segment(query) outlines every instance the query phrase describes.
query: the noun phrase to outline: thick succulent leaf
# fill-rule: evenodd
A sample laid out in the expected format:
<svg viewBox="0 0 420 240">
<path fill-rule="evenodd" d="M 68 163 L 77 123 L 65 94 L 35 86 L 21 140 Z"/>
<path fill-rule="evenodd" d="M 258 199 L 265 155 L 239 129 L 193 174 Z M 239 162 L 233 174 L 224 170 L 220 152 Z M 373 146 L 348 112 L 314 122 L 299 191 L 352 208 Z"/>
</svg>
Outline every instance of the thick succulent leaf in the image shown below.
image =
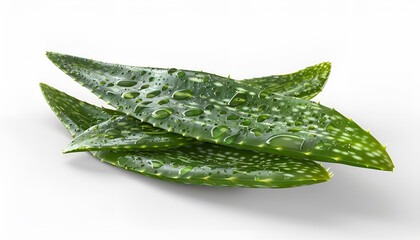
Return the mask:
<svg viewBox="0 0 420 240">
<path fill-rule="evenodd" d="M 88 103 L 79 100 L 63 92 L 57 90 L 41 82 L 40 86 L 45 98 L 50 106 L 57 106 L 53 110 L 67 129 L 70 131 L 73 137 L 78 136 L 63 150 L 66 152 L 72 152 L 98 150 L 113 150 L 117 148 L 121 148 L 126 151 L 129 148 L 137 148 L 140 150 L 146 150 L 155 149 L 159 147 L 166 148 L 198 143 L 195 139 L 184 137 L 180 135 L 168 132 L 162 129 L 156 128 L 151 125 L 129 117 L 124 113 L 109 109 L 97 107 Z M 97 124 L 99 125 L 85 132 L 85 130 Z M 62 113 L 66 108 L 68 112 Z"/>
<path fill-rule="evenodd" d="M 330 177 L 327 171 L 313 161 L 300 160 L 283 156 L 241 150 L 208 143 L 199 143 L 201 144 L 181 147 L 165 151 L 143 152 L 101 151 L 93 154 L 98 158 L 110 164 L 159 179 L 175 182 L 190 184 L 217 186 L 244 187 L 267 188 L 282 188 L 319 183 L 327 181 Z"/>
<path fill-rule="evenodd" d="M 213 74 L 184 70 L 137 67 L 112 64 L 56 53 L 47 53 L 48 57 L 61 69 L 81 84 L 119 110 L 160 128 L 200 140 L 234 147 L 303 158 L 308 157 L 315 160 L 341 163 L 356 166 L 385 170 L 393 170 L 393 163 L 382 145 L 369 133 L 365 131 L 352 121 L 334 110 L 307 100 L 266 92 Z"/>
<path fill-rule="evenodd" d="M 285 75 L 277 75 L 258 78 L 246 79 L 239 81 L 242 83 L 244 83 L 259 89 L 277 93 L 288 96 L 292 96 L 306 99 L 310 99 L 314 97 L 321 92 L 326 83 L 330 73 L 331 69 L 331 63 L 327 62 L 325 62 L 312 66 L 311 66 L 297 72 Z"/>
<path fill-rule="evenodd" d="M 45 99 L 55 114 L 71 134 L 74 137 L 83 133 L 87 129 L 95 125 L 108 120 L 109 119 L 114 116 L 122 116 L 126 114 L 114 110 L 98 107 L 77 99 L 46 84 L 40 83 L 40 87 Z"/>
<path fill-rule="evenodd" d="M 64 150 L 65 153 L 72 152 L 87 151 L 127 149 L 144 151 L 175 147 L 190 144 L 198 143 L 198 141 L 191 141 L 191 138 L 184 137 L 169 133 L 164 136 L 167 131 L 159 128 L 153 128 L 148 124 L 140 125 L 148 128 L 148 132 L 154 135 L 145 135 L 141 126 L 139 129 L 139 121 L 128 117 L 119 117 L 115 123 L 113 118 L 104 123 L 100 124 L 98 128 L 88 130 L 85 134 L 74 139 Z M 241 80 L 242 82 L 254 87 L 290 96 L 297 96 L 309 99 L 317 95 L 323 88 L 328 78 L 331 69 L 331 65 L 328 61 L 304 69 L 294 73 L 283 75 L 276 75 L 265 77 Z M 160 133 L 160 137 L 153 136 Z M 110 128 L 115 130 L 107 132 Z M 132 129 L 129 132 L 128 128 Z M 121 121 L 125 122 L 124 125 Z"/>
<path fill-rule="evenodd" d="M 198 141 L 192 138 L 184 137 L 178 134 L 170 133 L 165 130 L 154 127 L 129 116 L 115 116 L 108 120 L 92 127 L 88 129 L 83 133 L 79 135 L 68 144 L 64 150 L 65 153 L 72 152 L 88 151 L 107 150 L 124 150 L 129 151 L 138 150 L 142 151 L 159 150 L 167 148 L 179 147 L 183 145 L 199 143 Z"/>
<path fill-rule="evenodd" d="M 328 181 L 331 176 L 327 171 L 318 164 L 310 160 L 306 160 L 236 149 L 208 143 L 200 143 L 200 144 L 159 151 L 143 152 L 137 151 L 105 151 L 91 152 L 94 156 L 109 164 L 148 176 L 163 180 L 188 184 L 220 186 L 267 188 L 282 188 L 313 184 Z M 103 109 L 99 108 L 76 99 L 49 86 L 41 84 L 42 91 L 51 108 L 72 135 L 85 130 L 90 127 L 94 127 L 97 121 L 101 121 L 104 117 L 113 118 L 115 114 L 102 113 Z M 74 118 L 74 111 L 78 112 L 78 116 L 85 120 L 81 121 Z"/>
</svg>

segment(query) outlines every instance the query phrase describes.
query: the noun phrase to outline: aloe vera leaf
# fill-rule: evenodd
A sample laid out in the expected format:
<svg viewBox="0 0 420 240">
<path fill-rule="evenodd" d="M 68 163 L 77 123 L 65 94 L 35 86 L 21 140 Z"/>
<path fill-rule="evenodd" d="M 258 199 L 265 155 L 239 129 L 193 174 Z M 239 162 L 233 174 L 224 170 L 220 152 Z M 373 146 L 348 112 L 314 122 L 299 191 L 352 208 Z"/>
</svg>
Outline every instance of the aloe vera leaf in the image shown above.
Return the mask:
<svg viewBox="0 0 420 240">
<path fill-rule="evenodd" d="M 74 137 L 81 134 L 90 127 L 105 121 L 109 119 L 114 116 L 122 116 L 126 114 L 114 110 L 103 108 L 98 107 L 83 101 L 81 101 L 67 94 L 47 85 L 47 84 L 40 83 L 40 87 L 44 96 L 44 97 L 52 109 L 59 119 L 67 129 L 72 135 Z"/>
<path fill-rule="evenodd" d="M 192 145 L 156 152 L 133 152 L 111 151 L 98 151 L 94 156 L 112 165 L 159 179 L 175 182 L 190 184 L 214 186 L 244 187 L 263 188 L 284 188 L 319 183 L 327 181 L 331 176 L 327 171 L 315 162 L 296 159 L 285 156 L 280 156 L 264 153 L 258 153 L 245 150 L 241 150 L 208 143 L 201 143 L 197 145 Z"/>
<path fill-rule="evenodd" d="M 50 60 L 71 77 L 116 108 L 144 122 L 150 123 L 157 127 L 203 141 L 216 143 L 233 147 L 253 150 L 321 161 L 340 163 L 354 166 L 385 170 L 392 170 L 394 166 L 384 147 L 368 132 L 359 127 L 354 121 L 343 116 L 335 110 L 307 100 L 266 92 L 213 74 L 184 70 L 137 67 L 112 64 L 56 53 L 46 53 Z M 201 112 L 196 115 L 185 115 L 191 111 Z"/>
<path fill-rule="evenodd" d="M 277 93 L 288 96 L 292 96 L 306 99 L 310 99 L 314 97 L 321 92 L 326 83 L 330 73 L 331 69 L 331 62 L 324 62 L 319 64 L 314 65 L 293 73 L 285 75 L 277 75 L 258 78 L 246 79 L 239 81 L 242 83 L 244 83 L 259 89 Z"/>
<path fill-rule="evenodd" d="M 64 153 L 86 151 L 109 150 L 123 150 L 128 151 L 139 150 L 143 151 L 158 150 L 169 148 L 178 147 L 189 144 L 194 144 L 199 143 L 195 139 L 181 136 L 181 135 L 170 133 L 163 129 L 155 128 L 149 124 L 140 121 L 129 116 L 115 116 L 104 122 L 90 128 L 72 140 L 64 149 Z"/>
<path fill-rule="evenodd" d="M 190 144 L 199 143 L 191 138 L 181 136 L 173 133 L 169 133 L 159 128 L 155 128 L 151 125 L 129 117 L 124 113 L 109 109 L 101 108 L 79 100 L 67 94 L 45 84 L 41 83 L 40 85 L 42 92 L 50 106 L 57 106 L 54 110 L 64 125 L 71 133 L 75 138 L 64 151 L 69 152 L 101 150 L 109 150 L 117 148 L 121 148 L 126 151 L 132 148 L 143 150 L 160 147 L 165 148 Z M 126 127 L 130 127 L 132 133 L 136 134 L 136 136 L 130 136 Z M 90 139 L 91 136 L 99 140 L 95 143 L 89 143 L 95 139 Z M 97 126 L 86 133 L 84 132 L 93 126 Z M 104 129 L 103 133 L 99 132 L 98 130 Z M 62 113 L 65 109 L 68 113 Z M 121 132 L 117 136 L 116 132 Z M 112 129 L 116 131 L 107 131 Z M 103 142 L 108 140 L 108 143 Z"/>
<path fill-rule="evenodd" d="M 109 164 L 158 179 L 174 182 L 189 184 L 221 186 L 267 188 L 282 188 L 313 184 L 328 181 L 332 174 L 313 161 L 297 159 L 264 153 L 258 153 L 246 150 L 241 150 L 208 143 L 200 143 L 200 144 L 153 152 L 125 151 L 97 151 L 91 153 L 96 157 Z M 53 111 L 66 127 L 69 132 L 73 135 L 94 126 L 95 122 L 102 120 L 106 114 L 97 114 L 104 110 L 76 99 L 45 84 L 40 85 L 45 98 Z M 77 105 L 77 117 L 82 117 L 85 121 L 73 121 L 75 109 L 69 102 Z M 109 114 L 109 119 L 116 116 Z"/>
<path fill-rule="evenodd" d="M 138 125 L 139 121 L 133 121 L 127 117 L 120 117 L 115 124 L 113 118 L 99 125 L 99 128 L 88 130 L 83 135 L 76 138 L 64 149 L 64 153 L 84 151 L 111 150 L 123 149 L 140 150 L 151 150 L 181 146 L 187 144 L 191 144 L 198 143 L 198 141 L 193 141 L 189 138 L 176 136 L 170 133 L 168 137 L 173 138 L 161 141 L 166 131 L 158 128 L 152 128 L 147 124 L 141 125 L 146 127 L 154 134 L 159 134 L 162 136 L 153 138 L 144 134 L 142 130 Z M 328 78 L 331 69 L 331 65 L 328 61 L 304 69 L 294 73 L 283 75 L 277 75 L 265 77 L 241 80 L 240 82 L 245 83 L 251 86 L 285 95 L 294 96 L 310 99 L 317 95 L 323 88 Z M 110 133 L 117 132 L 119 134 L 110 135 L 105 132 L 110 128 L 115 129 Z M 128 131 L 126 128 L 133 128 L 136 130 Z M 125 122 L 125 126 L 121 126 L 121 121 Z"/>
</svg>

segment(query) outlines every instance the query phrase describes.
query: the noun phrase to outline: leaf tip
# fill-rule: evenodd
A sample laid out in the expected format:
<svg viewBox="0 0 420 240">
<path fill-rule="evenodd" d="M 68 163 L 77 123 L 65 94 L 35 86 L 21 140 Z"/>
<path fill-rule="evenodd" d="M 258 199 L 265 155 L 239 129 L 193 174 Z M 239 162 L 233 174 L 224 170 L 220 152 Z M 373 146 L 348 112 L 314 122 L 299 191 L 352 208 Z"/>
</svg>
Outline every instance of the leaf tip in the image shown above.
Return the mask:
<svg viewBox="0 0 420 240">
<path fill-rule="evenodd" d="M 62 149 L 62 153 L 64 154 L 73 152 L 74 150 L 71 146 L 70 144 L 68 145 Z"/>
</svg>

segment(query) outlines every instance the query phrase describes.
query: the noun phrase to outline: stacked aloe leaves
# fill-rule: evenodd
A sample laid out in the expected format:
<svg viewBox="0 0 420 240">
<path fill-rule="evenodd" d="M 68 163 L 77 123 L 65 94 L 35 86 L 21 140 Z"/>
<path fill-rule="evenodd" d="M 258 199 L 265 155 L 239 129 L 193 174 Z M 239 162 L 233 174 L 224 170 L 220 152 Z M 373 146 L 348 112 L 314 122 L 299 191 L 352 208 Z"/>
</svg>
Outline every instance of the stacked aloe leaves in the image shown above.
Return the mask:
<svg viewBox="0 0 420 240">
<path fill-rule="evenodd" d="M 109 164 L 155 178 L 179 183 L 217 186 L 268 188 L 283 188 L 325 182 L 333 175 L 315 161 L 339 163 L 360 167 L 391 171 L 394 166 L 384 147 L 368 132 L 335 110 L 309 100 L 321 91 L 329 76 L 331 65 L 327 62 L 309 67 L 295 73 L 243 80 L 239 81 L 199 71 L 128 66 L 101 62 L 63 54 L 48 52 L 47 57 L 65 73 L 117 110 L 101 108 L 79 100 L 45 84 L 40 84 L 42 92 L 51 108 L 74 138 L 65 148 L 64 153 L 90 151 L 94 156 Z"/>
</svg>

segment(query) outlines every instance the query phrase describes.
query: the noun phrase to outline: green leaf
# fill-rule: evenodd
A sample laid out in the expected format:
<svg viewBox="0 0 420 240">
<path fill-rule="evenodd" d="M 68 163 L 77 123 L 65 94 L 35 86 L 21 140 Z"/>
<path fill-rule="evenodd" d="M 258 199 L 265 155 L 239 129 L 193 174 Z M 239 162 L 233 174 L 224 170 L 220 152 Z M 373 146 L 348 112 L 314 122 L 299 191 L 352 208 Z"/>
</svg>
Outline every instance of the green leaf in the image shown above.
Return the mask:
<svg viewBox="0 0 420 240">
<path fill-rule="evenodd" d="M 105 130 L 111 127 L 116 129 L 121 132 L 126 132 L 123 128 L 117 124 L 113 124 L 113 120 L 111 119 L 106 123 L 113 126 L 104 126 L 105 123 L 101 124 L 101 128 L 96 129 L 73 140 L 64 150 L 65 153 L 72 152 L 87 151 L 127 149 L 148 150 L 152 149 L 179 146 L 189 144 L 198 143 L 197 141 L 193 142 L 190 138 L 185 137 L 181 139 L 178 135 L 175 142 L 169 141 L 175 139 L 167 139 L 163 140 L 158 138 L 150 142 L 144 140 L 144 135 L 141 130 L 137 131 L 127 139 L 127 134 L 116 136 L 111 140 L 106 138 Z M 240 82 L 245 82 L 250 85 L 258 88 L 270 90 L 274 92 L 282 93 L 293 96 L 310 97 L 315 96 L 314 92 L 320 92 L 322 89 L 328 77 L 331 68 L 331 64 L 327 62 L 308 67 L 295 73 L 243 80 Z M 120 81 L 119 85 L 127 87 L 135 86 L 136 82 L 130 80 L 124 81 Z M 201 113 L 202 109 L 194 109 L 184 113 L 188 116 L 192 116 Z M 155 128 L 150 128 L 161 133 L 166 130 Z M 147 107 L 148 101 L 141 103 L 140 106 Z M 69 96 L 69 104 L 73 104 L 74 99 Z M 139 121 L 129 122 L 129 125 L 139 124 Z M 75 107 L 73 110 L 76 114 L 80 110 Z M 80 121 L 76 115 L 72 120 Z M 170 71 L 176 72 L 176 69 L 170 69 Z M 152 126 L 146 123 L 142 126 Z M 236 118 L 233 114 L 230 118 Z M 57 92 L 58 96 L 63 93 Z M 49 87 L 45 86 L 47 92 Z M 159 144 L 150 144 L 148 143 L 161 143 Z M 114 115 L 119 112 L 113 112 Z"/>
<path fill-rule="evenodd" d="M 330 73 L 331 69 L 331 63 L 327 62 L 325 62 L 312 66 L 311 66 L 297 72 L 285 75 L 278 75 L 258 78 L 246 79 L 239 81 L 253 87 L 268 91 L 277 93 L 288 96 L 292 96 L 306 99 L 310 99 L 314 97 L 319 94 L 325 85 Z"/>
<path fill-rule="evenodd" d="M 110 164 L 159 179 L 175 182 L 190 184 L 214 186 L 244 187 L 267 188 L 284 188 L 319 183 L 327 181 L 330 177 L 327 171 L 313 161 L 300 160 L 283 156 L 279 156 L 263 153 L 257 153 L 235 149 L 208 143 L 201 143 L 201 144 L 182 147 L 165 151 L 153 152 L 137 152 L 105 151 L 97 152 L 94 156 Z"/>
<path fill-rule="evenodd" d="M 334 110 L 310 101 L 259 90 L 248 85 L 239 83 L 217 75 L 194 71 L 153 68 L 136 67 L 105 63 L 72 56 L 54 53 L 46 53 L 51 61 L 82 85 L 121 111 L 131 115 L 141 121 L 150 123 L 157 127 L 200 140 L 234 147 L 302 158 L 309 157 L 313 160 L 341 163 L 355 166 L 386 170 L 392 170 L 394 166 L 383 146 L 369 133 L 365 131 L 352 121 Z M 195 116 L 188 116 L 184 113 L 198 109 L 203 111 Z M 120 81 L 133 81 L 132 86 L 120 85 Z M 147 107 L 142 105 L 147 101 Z"/>
<path fill-rule="evenodd" d="M 46 101 L 62 123 L 72 135 L 74 137 L 83 133 L 87 129 L 95 125 L 108 120 L 109 119 L 114 116 L 122 116 L 126 114 L 113 110 L 104 108 L 100 108 L 83 101 L 81 101 L 67 94 L 40 82 L 40 87 Z"/>
<path fill-rule="evenodd" d="M 41 82 L 40 86 L 45 98 L 50 106 L 56 106 L 53 110 L 60 120 L 69 131 L 73 137 L 78 136 L 63 150 L 66 152 L 90 151 L 101 150 L 113 150 L 120 147 L 124 150 L 128 150 L 131 148 L 137 148 L 140 150 L 146 150 L 155 149 L 155 146 L 165 148 L 199 143 L 191 138 L 181 136 L 173 133 L 169 133 L 163 129 L 155 128 L 151 125 L 129 117 L 124 113 L 109 109 L 97 107 L 88 103 L 79 100 L 69 95 L 55 89 Z M 105 132 L 111 127 L 121 134 L 111 136 L 114 132 Z M 129 135 L 127 127 L 134 130 Z M 67 113 L 63 113 L 64 109 L 66 109 Z M 134 132 L 135 136 L 131 136 Z M 137 131 L 136 127 L 140 128 Z"/>
<path fill-rule="evenodd" d="M 184 145 L 189 144 L 198 143 L 198 141 L 190 141 L 190 138 L 176 136 L 176 139 L 167 139 L 163 142 L 161 138 L 149 141 L 149 137 L 145 136 L 141 129 L 130 131 L 130 136 L 125 128 L 132 127 L 136 129 L 141 122 L 126 117 L 122 117 L 127 123 L 125 127 L 121 126 L 120 123 L 115 124 L 112 118 L 105 123 L 101 123 L 99 128 L 89 131 L 73 140 L 64 150 L 65 153 L 69 152 L 86 151 L 129 149 L 146 150 L 153 150 Z M 318 94 L 322 89 L 326 82 L 331 69 L 331 65 L 328 61 L 323 63 L 308 67 L 295 73 L 243 80 L 240 82 L 249 84 L 250 86 L 257 87 L 263 90 L 268 90 L 285 95 L 294 96 L 298 96 L 302 98 L 311 98 Z M 112 139 L 107 138 L 105 131 L 112 127 L 123 134 L 116 136 L 111 136 Z M 186 112 L 187 117 L 202 113 L 202 109 L 195 109 Z M 132 81 L 120 82 L 120 85 L 131 86 L 135 83 Z M 150 128 L 162 135 L 166 131 L 162 129 Z M 177 71 L 175 68 L 170 71 Z M 152 146 L 148 143 L 154 143 Z M 233 115 L 231 118 L 235 118 Z"/>
<path fill-rule="evenodd" d="M 149 124 L 140 121 L 129 116 L 115 116 L 108 120 L 92 127 L 88 129 L 83 133 L 79 135 L 68 144 L 64 150 L 64 153 L 86 151 L 109 150 L 122 150 L 129 151 L 138 150 L 142 151 L 159 150 L 167 148 L 179 147 L 183 145 L 199 143 L 195 139 L 184 137 L 180 135 L 172 133 L 168 133 L 166 130 L 155 128 Z"/>
<path fill-rule="evenodd" d="M 107 151 L 92 152 L 94 156 L 109 164 L 158 179 L 180 183 L 215 186 L 247 187 L 264 188 L 284 188 L 319 183 L 328 181 L 331 176 L 327 171 L 318 164 L 310 160 L 302 160 L 263 153 L 235 149 L 208 143 L 201 143 L 197 145 L 181 147 L 164 151 L 141 152 Z M 111 118 L 115 116 L 114 111 L 110 114 L 102 109 L 76 99 L 45 84 L 41 84 L 41 89 L 50 107 L 67 128 L 70 133 L 74 134 L 87 129 L 106 117 Z M 84 119 L 80 121 L 75 116 Z"/>
</svg>

